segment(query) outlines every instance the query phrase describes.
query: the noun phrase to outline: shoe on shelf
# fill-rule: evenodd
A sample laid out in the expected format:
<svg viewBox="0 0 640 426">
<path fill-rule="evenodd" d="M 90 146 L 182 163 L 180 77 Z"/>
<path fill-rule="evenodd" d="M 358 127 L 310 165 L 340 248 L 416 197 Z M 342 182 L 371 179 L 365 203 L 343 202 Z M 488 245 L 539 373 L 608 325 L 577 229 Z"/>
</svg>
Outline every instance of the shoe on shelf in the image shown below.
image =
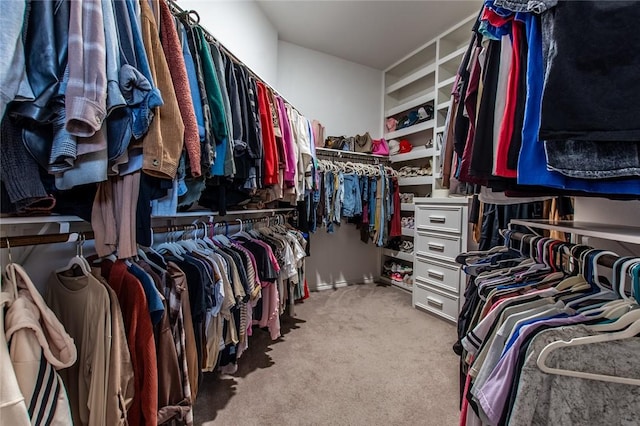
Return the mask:
<svg viewBox="0 0 640 426">
<path fill-rule="evenodd" d="M 414 244 L 413 242 L 406 240 L 404 240 L 400 248 L 401 251 L 407 253 L 411 253 L 413 252 Z"/>
</svg>

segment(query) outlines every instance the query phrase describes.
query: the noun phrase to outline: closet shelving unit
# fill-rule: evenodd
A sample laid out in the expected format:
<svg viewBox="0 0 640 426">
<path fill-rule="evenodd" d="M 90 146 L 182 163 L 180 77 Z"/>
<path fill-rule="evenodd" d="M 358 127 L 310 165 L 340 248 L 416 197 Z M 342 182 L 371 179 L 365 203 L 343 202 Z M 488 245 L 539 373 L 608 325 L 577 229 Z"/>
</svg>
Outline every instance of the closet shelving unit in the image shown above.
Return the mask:
<svg viewBox="0 0 640 426">
<path fill-rule="evenodd" d="M 552 230 L 572 234 L 572 242 L 577 243 L 581 243 L 583 237 L 592 237 L 607 240 L 635 244 L 640 244 L 640 227 L 627 226 L 565 220 L 553 221 L 555 220 L 534 220 L 512 219 L 509 224 L 516 225 L 520 225 L 531 229 Z"/>
<path fill-rule="evenodd" d="M 0 218 L 0 239 L 2 247 L 6 246 L 4 239 L 8 237 L 20 236 L 33 232 L 34 228 L 38 228 L 38 235 L 44 235 L 55 233 L 62 234 L 72 232 L 82 232 L 91 230 L 90 224 L 78 216 L 52 214 L 48 216 L 16 217 L 8 216 Z M 219 212 L 207 210 L 197 210 L 184 212 L 169 216 L 151 216 L 152 224 L 157 225 L 174 226 L 192 223 L 197 218 L 205 218 L 212 222 L 215 217 L 216 222 L 227 222 L 230 226 L 237 224 L 236 219 L 248 216 L 255 218 L 256 216 L 265 218 L 281 214 L 294 212 L 296 208 L 289 208 L 257 209 L 235 210 L 228 210 L 226 216 L 219 216 Z"/>
<path fill-rule="evenodd" d="M 408 127 L 385 133 L 386 141 L 407 139 L 414 148 L 408 153 L 391 155 L 389 159 L 393 168 L 398 169 L 404 166 L 425 167 L 431 164 L 432 176 L 399 177 L 400 192 L 411 192 L 416 197 L 430 197 L 433 190 L 439 187 L 438 182 L 441 176 L 438 170 L 434 170 L 440 155 L 438 139 L 443 137 L 445 123 L 448 111 L 451 106 L 451 93 L 458 68 L 468 47 L 473 23 L 477 16 L 474 14 L 423 45 L 388 68 L 384 72 L 384 121 L 389 118 L 394 118 L 399 121 L 410 112 L 426 105 L 433 107 L 433 117 Z M 390 258 L 408 264 L 413 264 L 413 254 L 383 249 L 383 263 Z M 411 203 L 404 203 L 401 208 L 403 216 L 413 216 L 416 207 Z M 411 291 L 412 287 L 381 276 L 381 281 L 390 283 Z M 415 230 L 404 229 L 403 239 L 414 239 Z"/>
</svg>

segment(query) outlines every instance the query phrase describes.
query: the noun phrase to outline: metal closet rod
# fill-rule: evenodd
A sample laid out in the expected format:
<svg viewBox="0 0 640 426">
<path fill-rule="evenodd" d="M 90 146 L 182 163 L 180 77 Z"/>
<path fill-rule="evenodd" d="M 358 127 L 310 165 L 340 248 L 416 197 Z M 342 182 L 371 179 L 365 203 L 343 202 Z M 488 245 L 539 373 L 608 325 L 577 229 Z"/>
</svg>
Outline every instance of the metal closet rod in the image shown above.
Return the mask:
<svg viewBox="0 0 640 426">
<path fill-rule="evenodd" d="M 371 156 L 367 154 L 361 154 L 353 153 L 346 151 L 341 151 L 335 150 L 332 152 L 327 152 L 330 150 L 324 150 L 322 151 L 316 150 L 316 157 L 320 159 L 332 161 L 349 161 L 357 163 L 364 163 L 377 165 L 378 164 L 389 164 L 389 159 L 381 156 Z"/>
<path fill-rule="evenodd" d="M 598 264 L 605 267 L 613 268 L 614 264 L 620 257 L 612 255 L 606 254 L 598 258 Z M 513 241 L 521 242 L 524 237 L 539 237 L 539 235 L 532 234 L 520 232 L 519 231 L 515 231 L 511 233 L 510 239 Z M 576 246 L 576 244 L 566 243 L 568 247 L 572 247 Z"/>
<path fill-rule="evenodd" d="M 77 232 L 37 235 L 14 236 L 0 238 L 0 248 L 9 248 L 51 244 L 59 243 L 76 242 L 86 240 L 92 240 L 96 237 L 92 231 L 79 231 Z M 154 234 L 160 234 L 172 232 L 181 232 L 203 230 L 203 224 L 211 226 L 209 222 L 200 221 L 194 224 L 167 226 L 157 226 L 152 228 Z M 228 221 L 220 221 L 213 223 L 214 227 L 219 226 L 226 223 L 230 226 L 239 225 L 241 220 L 242 224 L 251 223 L 269 223 L 271 219 L 278 218 L 285 218 L 293 216 L 296 212 L 291 212 L 284 214 L 278 214 L 271 216 L 248 219 L 235 219 Z"/>
<path fill-rule="evenodd" d="M 183 10 L 174 0 L 165 0 L 174 14 L 184 14 L 187 19 L 191 19 L 190 15 L 194 12 L 199 19 L 194 23 L 197 25 L 203 30 L 205 37 L 218 46 L 235 62 L 241 65 L 257 80 L 258 80 L 266 86 L 273 92 L 283 99 L 283 100 L 302 115 L 299 110 L 280 93 L 255 73 L 248 65 L 243 62 L 217 39 L 205 28 L 200 23 L 200 17 L 197 11 L 193 10 Z"/>
</svg>

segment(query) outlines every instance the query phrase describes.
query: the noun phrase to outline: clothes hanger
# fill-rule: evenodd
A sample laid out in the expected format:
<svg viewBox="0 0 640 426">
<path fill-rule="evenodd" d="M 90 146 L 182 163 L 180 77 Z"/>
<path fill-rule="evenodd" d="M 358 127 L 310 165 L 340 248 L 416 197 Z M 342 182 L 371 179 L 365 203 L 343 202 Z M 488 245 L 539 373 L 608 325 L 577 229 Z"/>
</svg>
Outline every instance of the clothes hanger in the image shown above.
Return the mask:
<svg viewBox="0 0 640 426">
<path fill-rule="evenodd" d="M 61 274 L 71 270 L 75 271 L 74 267 L 78 267 L 80 272 L 83 276 L 87 276 L 91 274 L 91 268 L 87 260 L 83 257 L 82 252 L 82 246 L 84 242 L 84 234 L 79 234 L 78 238 L 83 240 L 76 243 L 76 255 L 70 259 L 66 266 L 62 268 L 55 270 L 55 274 Z"/>
<path fill-rule="evenodd" d="M 9 238 L 6 238 L 6 243 L 8 251 L 8 263 L 5 268 L 7 279 L 9 282 L 9 296 L 11 301 L 17 299 L 18 295 L 18 289 L 16 277 L 16 268 L 14 263 L 13 263 Z M 0 286 L 0 291 L 2 290 L 2 286 Z"/>
<path fill-rule="evenodd" d="M 617 299 L 618 295 L 615 291 L 607 289 L 600 281 L 598 273 L 598 259 L 606 254 L 618 256 L 616 253 L 609 251 L 595 250 L 586 255 L 589 260 L 585 265 L 585 269 L 590 266 L 591 273 L 586 273 L 588 283 L 591 285 L 595 292 L 589 294 L 570 301 L 565 305 L 570 308 L 573 308 L 589 300 L 606 300 Z"/>
<path fill-rule="evenodd" d="M 628 298 L 624 292 L 626 278 L 629 267 L 638 262 L 639 259 L 628 257 L 621 257 L 616 260 L 613 266 L 613 278 L 612 287 L 614 292 L 618 292 L 619 299 L 604 303 L 600 306 L 594 308 L 590 307 L 578 309 L 578 312 L 595 319 L 599 318 L 616 319 L 632 309 L 636 300 Z M 617 289 L 622 288 L 623 298 Z"/>
<path fill-rule="evenodd" d="M 182 248 L 180 248 L 172 242 L 170 240 L 173 234 L 173 230 L 167 234 L 166 241 L 158 246 L 156 249 L 159 252 L 167 251 L 168 252 L 181 261 L 184 261 L 184 257 L 182 256 L 183 252 L 182 253 Z"/>
<path fill-rule="evenodd" d="M 569 263 L 574 269 L 572 273 L 577 271 L 577 274 L 569 277 L 559 283 L 555 288 L 560 291 L 579 288 L 584 288 L 584 284 L 589 285 L 584 274 L 584 258 L 592 249 L 587 246 L 580 246 L 576 245 L 570 249 L 570 256 Z M 577 254 L 578 250 L 582 251 L 578 254 Z M 577 259 L 577 265 L 575 264 Z"/>
<path fill-rule="evenodd" d="M 615 332 L 576 338 L 566 341 L 561 340 L 553 342 L 547 345 L 540 353 L 537 360 L 537 364 L 541 371 L 546 373 L 592 380 L 640 386 L 640 379 L 600 374 L 570 370 L 548 367 L 546 361 L 550 354 L 555 350 L 562 347 L 572 347 L 621 340 L 634 337 L 640 333 L 640 319 L 636 319 L 624 330 Z M 634 318 L 638 315 L 638 310 L 634 310 L 619 319 L 621 320 L 631 313 Z"/>
</svg>

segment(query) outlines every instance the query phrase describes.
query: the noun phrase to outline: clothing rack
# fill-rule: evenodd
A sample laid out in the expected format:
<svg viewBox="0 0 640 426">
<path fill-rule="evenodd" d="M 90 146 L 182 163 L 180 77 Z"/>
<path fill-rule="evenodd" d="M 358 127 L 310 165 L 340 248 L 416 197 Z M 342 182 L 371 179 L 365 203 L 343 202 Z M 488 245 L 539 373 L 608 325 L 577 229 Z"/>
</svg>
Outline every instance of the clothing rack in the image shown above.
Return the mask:
<svg viewBox="0 0 640 426">
<path fill-rule="evenodd" d="M 540 238 L 540 236 L 538 235 L 516 231 L 512 231 L 509 237 L 511 242 L 521 242 L 528 243 L 527 238 Z M 613 255 L 605 254 L 598 258 L 597 263 L 602 266 L 609 268 L 613 268 L 614 264 L 620 257 Z M 567 248 L 571 248 L 577 246 L 576 244 L 568 243 L 563 242 Z M 513 244 L 510 245 L 513 247 Z"/>
<path fill-rule="evenodd" d="M 38 235 L 32 235 L 5 237 L 0 239 L 0 248 L 10 248 L 60 243 L 79 242 L 95 239 L 93 231 L 81 232 L 75 232 Z M 193 224 L 168 226 L 157 226 L 152 228 L 153 234 L 162 234 L 176 232 L 187 232 L 192 231 L 205 230 L 207 226 L 212 226 L 214 230 L 223 230 L 227 228 L 220 226 L 226 224 L 229 226 L 237 225 L 265 223 L 269 226 L 273 219 L 283 223 L 286 218 L 295 216 L 295 212 L 293 211 L 288 213 L 265 217 L 248 219 L 244 220 L 239 219 L 235 219 L 231 221 L 221 221 L 213 223 L 202 221 Z"/>
<path fill-rule="evenodd" d="M 389 157 L 385 156 L 355 152 L 322 148 L 316 148 L 316 154 L 317 158 L 335 161 L 351 161 L 378 165 L 379 164 L 389 164 Z"/>
<path fill-rule="evenodd" d="M 243 62 L 210 33 L 207 29 L 200 25 L 200 17 L 197 11 L 193 10 L 187 10 L 183 9 L 173 0 L 165 0 L 174 15 L 184 15 L 190 22 L 192 19 L 191 17 L 193 13 L 198 18 L 193 22 L 202 29 L 206 39 L 222 49 L 234 62 L 241 65 L 257 80 L 258 80 L 270 89 L 274 93 L 284 100 L 288 104 L 302 115 L 298 109 L 279 92 L 261 78 L 247 65 Z"/>
</svg>

